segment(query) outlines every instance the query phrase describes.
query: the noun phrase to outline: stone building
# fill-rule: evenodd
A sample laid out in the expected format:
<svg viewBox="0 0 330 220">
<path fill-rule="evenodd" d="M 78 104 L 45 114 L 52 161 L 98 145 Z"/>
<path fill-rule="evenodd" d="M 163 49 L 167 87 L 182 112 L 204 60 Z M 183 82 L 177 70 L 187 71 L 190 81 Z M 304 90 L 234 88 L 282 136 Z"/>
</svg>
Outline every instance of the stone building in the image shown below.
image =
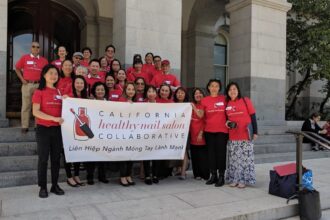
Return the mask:
<svg viewBox="0 0 330 220">
<path fill-rule="evenodd" d="M 187 87 L 204 87 L 209 78 L 218 78 L 225 82 L 231 80 L 236 81 L 241 85 L 244 95 L 251 97 L 256 107 L 258 120 L 262 124 L 285 124 L 286 62 L 286 24 L 287 12 L 292 6 L 285 0 L 131 0 L 0 0 L 0 126 L 8 126 L 8 118 L 16 116 L 20 110 L 20 85 L 13 70 L 16 60 L 23 54 L 29 52 L 30 42 L 35 39 L 41 43 L 41 54 L 50 60 L 54 59 L 54 50 L 58 44 L 64 44 L 71 54 L 85 46 L 92 47 L 94 57 L 103 56 L 105 46 L 110 43 L 116 46 L 116 56 L 126 66 L 131 65 L 133 53 L 139 53 L 143 54 L 150 51 L 164 58 L 170 59 L 173 70 L 181 80 L 183 85 Z"/>
</svg>

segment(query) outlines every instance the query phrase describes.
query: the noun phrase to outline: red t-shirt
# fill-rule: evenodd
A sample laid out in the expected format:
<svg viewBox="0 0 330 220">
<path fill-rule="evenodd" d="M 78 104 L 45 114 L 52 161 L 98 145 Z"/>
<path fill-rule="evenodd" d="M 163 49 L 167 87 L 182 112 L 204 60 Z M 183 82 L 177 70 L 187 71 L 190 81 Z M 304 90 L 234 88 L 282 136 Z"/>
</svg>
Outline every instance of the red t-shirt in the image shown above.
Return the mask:
<svg viewBox="0 0 330 220">
<path fill-rule="evenodd" d="M 205 126 L 204 131 L 209 132 L 219 132 L 228 133 L 228 129 L 225 124 L 226 122 L 225 108 L 226 104 L 225 96 L 221 95 L 216 96 L 218 97 L 214 97 L 208 96 L 206 97 L 201 100 L 201 105 L 203 106 L 204 114 L 204 118 Z"/>
<path fill-rule="evenodd" d="M 167 99 L 159 98 L 157 96 L 156 101 L 158 103 L 173 103 L 175 102 L 171 99 Z"/>
<path fill-rule="evenodd" d="M 124 89 L 124 86 L 118 83 L 116 85 L 115 83 L 115 88 L 116 90 L 120 90 L 122 93 Z"/>
<path fill-rule="evenodd" d="M 46 87 L 45 89 L 41 90 L 37 89 L 34 93 L 32 99 L 32 103 L 36 104 L 40 104 L 40 111 L 46 114 L 56 117 L 61 117 L 62 103 L 62 99 L 57 89 L 53 88 L 50 88 Z M 53 121 L 36 118 L 36 122 L 38 125 L 42 125 L 47 127 L 54 126 L 59 126 L 59 123 Z"/>
<path fill-rule="evenodd" d="M 95 77 L 94 77 L 90 74 L 89 73 L 86 77 L 85 75 L 85 79 L 87 83 L 87 84 L 90 92 L 93 86 L 96 82 L 103 82 L 104 84 L 104 81 L 102 77 L 98 75 Z"/>
<path fill-rule="evenodd" d="M 61 71 L 62 65 L 62 61 L 59 59 L 52 61 L 51 65 L 52 64 L 54 65 L 59 69 L 57 70 Z"/>
<path fill-rule="evenodd" d="M 134 68 L 133 71 L 132 71 L 128 74 L 127 75 L 127 81 L 130 82 L 134 82 L 137 77 L 142 77 L 145 81 L 146 84 L 149 84 L 150 83 L 150 79 L 148 74 L 144 72 L 142 72 L 138 73 L 134 72 Z"/>
<path fill-rule="evenodd" d="M 108 97 L 109 101 L 118 101 L 122 95 L 122 91 L 120 90 L 112 89 L 114 90 L 109 91 L 109 95 Z"/>
<path fill-rule="evenodd" d="M 89 61 L 85 60 L 81 60 L 80 63 L 80 65 L 85 67 L 88 68 L 89 66 Z"/>
<path fill-rule="evenodd" d="M 134 69 L 131 65 L 131 67 L 127 68 L 126 72 L 126 76 L 127 75 L 134 71 Z"/>
<path fill-rule="evenodd" d="M 152 77 L 153 79 L 155 68 L 153 64 L 143 64 L 142 71 L 143 72 L 147 73 L 150 81 L 151 81 Z"/>
<path fill-rule="evenodd" d="M 60 90 L 61 95 L 68 94 L 72 92 L 72 78 L 70 77 L 63 77 L 65 78 L 60 78 L 58 83 L 57 84 L 56 88 Z"/>
<path fill-rule="evenodd" d="M 249 115 L 255 114 L 255 110 L 253 105 L 250 99 L 246 97 L 244 98 L 238 99 L 234 101 L 229 101 L 226 108 L 226 112 L 228 116 L 228 121 L 232 121 L 237 123 L 237 127 L 234 129 L 229 129 L 229 140 L 249 140 L 248 124 L 251 123 L 251 116 Z"/>
<path fill-rule="evenodd" d="M 153 85 L 157 88 L 158 88 L 164 83 L 168 84 L 168 85 L 176 87 L 180 86 L 180 82 L 177 79 L 175 75 L 171 74 L 162 74 L 164 73 L 156 75 L 155 75 L 150 83 L 152 85 Z"/>
<path fill-rule="evenodd" d="M 145 100 L 143 96 L 145 95 L 142 93 L 137 93 L 135 97 L 135 102 L 144 102 Z"/>
<path fill-rule="evenodd" d="M 18 61 L 15 66 L 17 70 L 22 70 L 24 79 L 30 81 L 39 81 L 41 76 L 41 72 L 43 67 L 48 64 L 48 61 L 44 58 L 40 56 L 36 57 L 35 57 L 31 54 L 26 54 L 28 55 L 23 55 Z"/>
<path fill-rule="evenodd" d="M 190 126 L 190 143 L 193 145 L 206 145 L 204 134 L 202 140 L 199 142 L 198 143 L 197 138 L 200 132 L 204 130 L 204 119 L 198 117 L 194 110 L 192 110 L 192 114 Z M 203 106 L 200 104 L 195 104 L 196 108 L 200 110 L 203 110 Z"/>
</svg>

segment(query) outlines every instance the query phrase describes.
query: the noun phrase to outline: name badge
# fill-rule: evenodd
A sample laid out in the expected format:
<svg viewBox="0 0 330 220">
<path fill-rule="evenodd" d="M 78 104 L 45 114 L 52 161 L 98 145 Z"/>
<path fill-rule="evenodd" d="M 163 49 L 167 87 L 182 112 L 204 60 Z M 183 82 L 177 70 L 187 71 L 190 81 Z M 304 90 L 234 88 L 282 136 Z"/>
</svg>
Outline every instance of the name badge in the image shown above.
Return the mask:
<svg viewBox="0 0 330 220">
<path fill-rule="evenodd" d="M 165 81 L 166 84 L 170 85 L 171 83 L 171 81 L 167 81 L 169 80 Z"/>
<path fill-rule="evenodd" d="M 224 103 L 222 102 L 218 102 L 214 104 L 219 107 L 224 105 Z"/>
<path fill-rule="evenodd" d="M 139 98 L 138 101 L 143 101 L 143 98 Z"/>
<path fill-rule="evenodd" d="M 55 100 L 62 100 L 62 96 L 58 95 L 55 95 Z"/>
<path fill-rule="evenodd" d="M 57 66 L 61 65 L 61 62 L 55 62 L 55 65 L 59 65 Z"/>
<path fill-rule="evenodd" d="M 120 96 L 115 94 L 110 97 L 114 98 L 118 98 Z"/>
<path fill-rule="evenodd" d="M 229 105 L 226 109 L 226 111 L 228 111 L 232 110 L 232 107 L 230 106 Z"/>
<path fill-rule="evenodd" d="M 28 66 L 29 65 L 33 65 L 34 63 L 34 61 L 27 61 Z"/>
</svg>

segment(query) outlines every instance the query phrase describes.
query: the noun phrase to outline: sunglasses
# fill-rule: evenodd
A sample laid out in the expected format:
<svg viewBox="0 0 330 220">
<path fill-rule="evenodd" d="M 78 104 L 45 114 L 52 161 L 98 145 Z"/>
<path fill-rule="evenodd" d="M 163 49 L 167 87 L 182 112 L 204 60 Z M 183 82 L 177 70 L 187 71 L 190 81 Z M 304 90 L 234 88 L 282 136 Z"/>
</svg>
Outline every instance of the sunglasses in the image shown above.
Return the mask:
<svg viewBox="0 0 330 220">
<path fill-rule="evenodd" d="M 40 48 L 40 46 L 38 46 L 32 45 L 32 48 Z"/>
</svg>

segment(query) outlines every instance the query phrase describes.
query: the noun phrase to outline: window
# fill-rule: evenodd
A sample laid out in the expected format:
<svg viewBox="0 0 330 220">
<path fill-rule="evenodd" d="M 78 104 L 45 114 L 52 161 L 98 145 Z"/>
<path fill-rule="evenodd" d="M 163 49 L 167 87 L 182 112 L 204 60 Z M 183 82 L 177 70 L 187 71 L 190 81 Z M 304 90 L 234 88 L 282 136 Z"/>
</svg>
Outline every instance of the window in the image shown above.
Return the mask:
<svg viewBox="0 0 330 220">
<path fill-rule="evenodd" d="M 221 34 L 220 34 L 215 38 L 214 51 L 214 63 L 213 61 L 214 67 L 214 74 L 215 78 L 221 80 L 224 86 L 226 83 L 228 70 L 227 55 L 227 41 L 225 37 Z M 223 85 L 222 91 L 222 93 L 225 89 Z"/>
</svg>

